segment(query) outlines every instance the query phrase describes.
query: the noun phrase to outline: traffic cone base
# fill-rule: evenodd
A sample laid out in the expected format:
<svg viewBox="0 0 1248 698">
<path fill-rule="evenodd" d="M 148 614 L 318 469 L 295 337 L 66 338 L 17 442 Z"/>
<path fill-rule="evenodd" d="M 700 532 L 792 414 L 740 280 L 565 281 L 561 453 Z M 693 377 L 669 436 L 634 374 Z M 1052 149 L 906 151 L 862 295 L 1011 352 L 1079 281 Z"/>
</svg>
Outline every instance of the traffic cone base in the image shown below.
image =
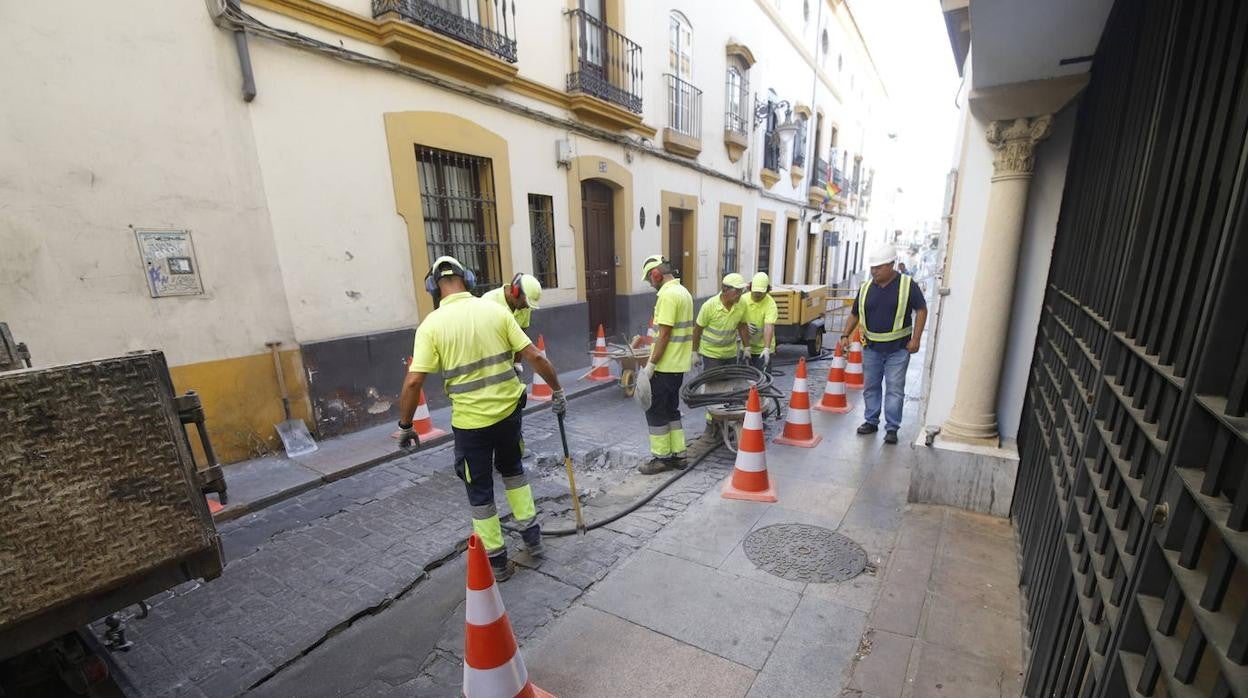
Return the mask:
<svg viewBox="0 0 1248 698">
<path fill-rule="evenodd" d="M 467 587 L 465 609 L 465 636 L 463 674 L 463 695 L 469 698 L 521 697 L 536 698 L 546 697 L 551 695 L 531 684 L 480 536 L 473 533 L 468 542 Z"/>
<path fill-rule="evenodd" d="M 774 503 L 778 501 L 776 491 L 768 476 L 766 463 L 765 444 L 760 403 L 756 389 L 752 386 L 747 403 L 747 409 L 740 434 L 737 455 L 732 475 L 723 485 L 721 492 L 723 498 Z"/>
<path fill-rule="evenodd" d="M 805 359 L 801 358 L 798 365 L 782 435 L 775 439 L 773 443 L 806 448 L 812 448 L 822 441 L 822 436 L 815 434 L 811 422 L 809 395 L 807 385 L 807 372 Z"/>
</svg>

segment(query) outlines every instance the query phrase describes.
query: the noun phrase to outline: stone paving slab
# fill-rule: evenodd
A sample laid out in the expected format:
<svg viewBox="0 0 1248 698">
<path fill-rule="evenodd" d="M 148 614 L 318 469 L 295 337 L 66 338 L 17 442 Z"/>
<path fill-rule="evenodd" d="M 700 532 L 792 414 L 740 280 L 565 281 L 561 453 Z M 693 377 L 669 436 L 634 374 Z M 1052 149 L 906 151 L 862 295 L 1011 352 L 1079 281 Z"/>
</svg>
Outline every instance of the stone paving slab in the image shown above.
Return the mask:
<svg viewBox="0 0 1248 698">
<path fill-rule="evenodd" d="M 757 697 L 837 695 L 848 676 L 866 621 L 866 615 L 860 611 L 811 596 L 805 596 L 801 600 L 754 683 L 748 695 Z"/>
<path fill-rule="evenodd" d="M 755 522 L 765 513 L 769 506 L 765 503 L 723 499 L 718 488 L 714 488 L 688 509 L 688 515 L 682 517 L 668 526 L 648 544 L 649 548 L 712 567 L 718 567 L 737 546 L 743 536 L 754 528 Z"/>
<path fill-rule="evenodd" d="M 800 598 L 798 594 L 727 574 L 690 561 L 643 548 L 591 591 L 585 602 L 589 605 L 715 654 L 755 669 L 762 669 L 773 645 L 780 636 Z"/>
<path fill-rule="evenodd" d="M 560 621 L 558 633 L 550 635 L 524 651 L 531 679 L 541 688 L 561 697 L 592 696 L 596 698 L 693 695 L 712 696 L 739 696 L 747 693 L 755 675 L 754 670 L 588 606 L 576 606 Z"/>
</svg>

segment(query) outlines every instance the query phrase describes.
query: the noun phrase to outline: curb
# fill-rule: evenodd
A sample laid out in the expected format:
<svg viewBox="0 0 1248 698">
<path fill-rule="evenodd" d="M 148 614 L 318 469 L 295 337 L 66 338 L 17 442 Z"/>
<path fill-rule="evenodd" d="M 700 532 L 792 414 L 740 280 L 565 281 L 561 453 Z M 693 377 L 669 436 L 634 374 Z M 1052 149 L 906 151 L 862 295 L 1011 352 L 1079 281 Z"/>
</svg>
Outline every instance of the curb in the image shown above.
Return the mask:
<svg viewBox="0 0 1248 698">
<path fill-rule="evenodd" d="M 449 433 L 423 443 L 417 451 L 406 451 L 396 447 L 391 453 L 354 464 L 335 472 L 261 497 L 253 501 L 237 505 L 228 505 L 213 515 L 214 524 L 221 524 L 267 508 L 273 505 L 316 488 L 351 476 L 376 466 L 411 455 L 429 447 L 438 446 L 453 441 L 453 434 Z M 569 401 L 619 385 L 616 381 L 591 384 L 568 395 Z M 539 402 L 525 407 L 521 415 L 528 415 L 550 407 L 550 402 Z"/>
</svg>

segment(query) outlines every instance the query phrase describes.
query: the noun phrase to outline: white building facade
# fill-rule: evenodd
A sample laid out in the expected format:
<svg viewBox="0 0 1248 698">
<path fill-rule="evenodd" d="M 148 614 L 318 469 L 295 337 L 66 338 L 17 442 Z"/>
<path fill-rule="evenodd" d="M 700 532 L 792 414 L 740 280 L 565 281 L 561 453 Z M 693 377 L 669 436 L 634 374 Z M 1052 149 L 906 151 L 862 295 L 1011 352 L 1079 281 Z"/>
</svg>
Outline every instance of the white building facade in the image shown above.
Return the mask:
<svg viewBox="0 0 1248 698">
<path fill-rule="evenodd" d="M 886 186 L 887 94 L 845 0 L 737 0 L 725 3 L 583 0 L 516 3 L 504 0 L 258 0 L 205 3 L 147 2 L 124 8 L 95 5 L 58 17 L 24 4 L 0 9 L 0 32 L 25 69 L 0 76 L 7 95 L 2 143 L 16 164 L 0 182 L 0 204 L 8 211 L 0 236 L 0 316 L 43 366 L 153 347 L 167 353 L 176 387 L 200 392 L 222 460 L 236 460 L 272 448 L 281 405 L 266 342 L 279 341 L 297 412 L 326 436 L 392 419 L 413 328 L 432 307 L 422 279 L 433 256 L 453 253 L 492 286 L 531 271 L 548 287 L 531 331 L 544 334 L 551 357 L 563 369 L 587 364 L 586 343 L 600 323 L 613 336 L 643 332 L 653 300 L 638 271 L 644 257 L 661 252 L 678 262 L 684 282 L 699 299 L 713 294 L 727 271 L 768 271 L 776 283 L 848 283 L 861 268 L 871 214 L 871 190 Z"/>
</svg>

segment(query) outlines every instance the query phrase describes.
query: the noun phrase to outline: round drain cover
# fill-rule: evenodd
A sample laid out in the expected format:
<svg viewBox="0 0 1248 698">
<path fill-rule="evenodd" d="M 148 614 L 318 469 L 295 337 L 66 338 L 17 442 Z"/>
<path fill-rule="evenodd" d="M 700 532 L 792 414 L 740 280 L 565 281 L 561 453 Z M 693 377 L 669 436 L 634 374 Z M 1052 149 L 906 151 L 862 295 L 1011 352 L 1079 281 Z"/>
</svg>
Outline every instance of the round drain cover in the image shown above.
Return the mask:
<svg viewBox="0 0 1248 698">
<path fill-rule="evenodd" d="M 767 526 L 751 532 L 744 541 L 744 550 L 748 559 L 760 569 L 787 580 L 802 582 L 822 582 L 845 581 L 863 572 L 866 564 L 866 551 L 850 538 L 822 527 L 792 523 Z"/>
</svg>

